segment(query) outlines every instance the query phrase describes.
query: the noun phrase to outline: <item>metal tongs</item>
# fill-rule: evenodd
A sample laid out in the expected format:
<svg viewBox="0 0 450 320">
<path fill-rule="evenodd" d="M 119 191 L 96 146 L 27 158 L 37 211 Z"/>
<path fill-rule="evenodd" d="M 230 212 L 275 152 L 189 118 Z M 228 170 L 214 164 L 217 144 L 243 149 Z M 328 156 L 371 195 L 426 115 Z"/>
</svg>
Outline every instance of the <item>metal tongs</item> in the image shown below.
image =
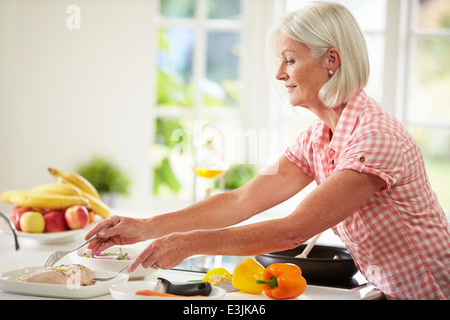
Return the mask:
<svg viewBox="0 0 450 320">
<path fill-rule="evenodd" d="M 0 212 L 0 216 L 6 221 L 11 230 L 14 237 L 15 243 L 15 249 L 16 251 L 20 249 L 19 244 L 17 236 L 17 231 L 15 227 L 9 219 L 4 214 Z"/>
</svg>

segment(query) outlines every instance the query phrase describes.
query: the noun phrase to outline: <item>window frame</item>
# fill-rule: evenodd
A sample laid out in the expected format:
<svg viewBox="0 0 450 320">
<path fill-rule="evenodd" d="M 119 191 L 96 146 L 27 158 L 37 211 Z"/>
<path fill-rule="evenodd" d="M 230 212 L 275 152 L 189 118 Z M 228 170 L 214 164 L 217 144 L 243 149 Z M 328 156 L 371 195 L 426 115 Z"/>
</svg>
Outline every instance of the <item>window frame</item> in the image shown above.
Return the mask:
<svg viewBox="0 0 450 320">
<path fill-rule="evenodd" d="M 450 41 L 450 30 L 440 29 L 435 30 L 427 29 L 420 29 L 416 27 L 415 22 L 417 19 L 418 4 L 419 0 L 403 0 L 399 2 L 404 11 L 408 13 L 405 23 L 406 35 L 404 36 L 405 40 L 405 44 L 404 57 L 400 57 L 405 61 L 406 66 L 403 67 L 404 86 L 403 87 L 403 103 L 399 105 L 397 113 L 399 118 L 407 127 L 412 126 L 417 126 L 429 128 L 441 128 L 450 129 L 450 120 L 441 122 L 439 123 L 427 121 L 416 122 L 408 120 L 408 109 L 410 106 L 410 98 L 409 93 L 412 87 L 412 82 L 413 66 L 417 41 L 423 39 L 444 38 Z M 396 2 L 393 0 L 388 0 L 391 2 Z"/>
<path fill-rule="evenodd" d="M 259 129 L 280 131 L 283 126 L 299 119 L 292 117 L 292 110 L 286 110 L 278 92 L 274 89 L 273 82 L 274 75 L 268 73 L 268 69 L 264 67 L 266 63 L 266 36 L 272 24 L 286 9 L 288 0 L 244 0 L 245 19 L 243 19 L 241 27 L 245 53 L 242 59 L 242 81 L 245 87 L 242 97 L 241 104 L 238 108 L 200 108 L 201 101 L 196 101 L 193 109 L 179 108 L 157 108 L 155 101 L 152 106 L 151 129 L 151 141 L 154 142 L 155 124 L 157 118 L 163 117 L 192 116 L 195 120 L 205 115 L 215 117 L 240 117 L 243 129 Z M 384 57 L 382 75 L 382 97 L 380 103 L 400 120 L 405 126 L 418 125 L 434 128 L 438 127 L 450 128 L 450 120 L 442 123 L 408 123 L 409 93 L 411 88 L 415 45 L 415 41 L 422 38 L 443 37 L 450 40 L 450 30 L 418 30 L 415 26 L 416 11 L 418 7 L 418 0 L 386 0 L 386 23 L 384 29 L 362 30 L 366 35 L 382 35 L 384 39 Z M 202 13 L 197 12 L 196 20 L 188 24 L 218 30 L 236 30 L 241 22 L 221 25 L 220 21 L 209 23 L 205 26 L 199 17 Z M 155 6 L 155 29 L 161 25 L 168 26 L 179 25 L 186 22 L 181 19 L 160 19 L 159 14 L 159 0 L 154 0 Z M 195 60 L 200 62 L 205 59 L 205 43 L 198 43 L 201 50 L 197 50 Z M 311 117 L 301 117 L 299 125 L 301 127 L 311 122 Z M 201 10 L 206 10 L 206 0 L 199 0 Z M 197 69 L 194 74 L 199 74 L 205 70 Z M 156 87 L 153 77 L 152 90 Z M 156 55 L 152 58 L 157 66 Z M 200 79 L 197 75 L 195 79 L 197 84 Z M 280 153 L 285 146 L 279 146 Z M 283 139 L 279 138 L 278 143 Z"/>
<path fill-rule="evenodd" d="M 176 27 L 195 27 L 198 33 L 193 62 L 193 87 L 198 88 L 202 79 L 206 77 L 206 67 L 207 33 L 211 31 L 220 31 L 241 32 L 243 48 L 244 53 L 241 58 L 240 80 L 244 85 L 241 100 L 237 106 L 229 107 L 207 108 L 202 106 L 202 95 L 200 90 L 195 89 L 195 96 L 192 108 L 169 106 L 160 107 L 157 103 L 156 85 L 157 81 L 157 49 L 152 54 L 151 58 L 155 67 L 151 74 L 150 87 L 153 99 L 150 108 L 150 153 L 155 142 L 156 132 L 156 119 L 188 117 L 194 122 L 206 117 L 228 119 L 240 119 L 242 130 L 261 128 L 271 128 L 277 125 L 273 118 L 274 113 L 268 102 L 269 97 L 270 83 L 266 81 L 267 75 L 265 65 L 265 39 L 274 19 L 281 13 L 275 9 L 279 0 L 243 0 L 243 14 L 245 18 L 239 21 L 223 20 L 213 20 L 207 18 L 207 0 L 197 0 L 197 9 L 194 18 L 175 18 L 163 17 L 160 13 L 160 0 L 153 0 L 153 22 L 152 42 L 155 49 L 158 38 L 157 32 L 159 28 Z M 153 187 L 154 179 L 154 172 L 153 163 L 151 163 L 150 183 Z M 152 191 L 151 198 L 159 199 Z M 269 117 L 260 116 L 264 114 Z"/>
</svg>

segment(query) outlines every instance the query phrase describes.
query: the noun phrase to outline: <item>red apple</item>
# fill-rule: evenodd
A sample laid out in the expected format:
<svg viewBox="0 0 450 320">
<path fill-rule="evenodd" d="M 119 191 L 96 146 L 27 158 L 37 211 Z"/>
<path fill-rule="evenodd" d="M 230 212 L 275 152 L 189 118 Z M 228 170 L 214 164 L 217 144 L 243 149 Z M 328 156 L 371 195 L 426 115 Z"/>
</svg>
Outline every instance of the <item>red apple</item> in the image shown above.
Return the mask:
<svg viewBox="0 0 450 320">
<path fill-rule="evenodd" d="M 89 222 L 89 217 L 88 210 L 83 206 L 74 206 L 67 209 L 66 208 L 65 215 L 65 219 L 67 224 L 70 229 L 80 229 L 86 227 Z"/>
<path fill-rule="evenodd" d="M 65 231 L 69 229 L 65 219 L 65 212 L 62 210 L 53 210 L 55 211 L 50 211 L 45 213 L 43 216 L 44 216 L 45 224 L 45 228 L 44 232 L 48 233 L 53 232 L 60 232 Z"/>
<path fill-rule="evenodd" d="M 21 231 L 20 222 L 20 217 L 25 213 L 30 211 L 34 211 L 31 208 L 16 206 L 11 210 L 10 215 L 10 219 L 18 231 Z"/>
</svg>

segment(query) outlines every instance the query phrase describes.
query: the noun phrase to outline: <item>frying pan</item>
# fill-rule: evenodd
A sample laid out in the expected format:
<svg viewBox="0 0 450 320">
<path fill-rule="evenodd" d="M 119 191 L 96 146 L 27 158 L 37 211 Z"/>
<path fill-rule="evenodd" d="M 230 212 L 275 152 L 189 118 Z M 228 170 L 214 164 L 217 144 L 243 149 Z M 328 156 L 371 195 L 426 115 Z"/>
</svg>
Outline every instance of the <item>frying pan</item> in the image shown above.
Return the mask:
<svg viewBox="0 0 450 320">
<path fill-rule="evenodd" d="M 332 281 L 350 279 L 356 274 L 358 270 L 351 256 L 345 248 L 331 246 L 315 245 L 309 253 L 307 258 L 295 258 L 305 249 L 306 245 L 304 244 L 294 249 L 266 254 L 256 256 L 256 260 L 266 267 L 274 263 L 289 263 L 297 265 L 301 268 L 303 276 L 308 280 L 313 281 Z M 334 259 L 337 255 L 338 259 Z"/>
</svg>

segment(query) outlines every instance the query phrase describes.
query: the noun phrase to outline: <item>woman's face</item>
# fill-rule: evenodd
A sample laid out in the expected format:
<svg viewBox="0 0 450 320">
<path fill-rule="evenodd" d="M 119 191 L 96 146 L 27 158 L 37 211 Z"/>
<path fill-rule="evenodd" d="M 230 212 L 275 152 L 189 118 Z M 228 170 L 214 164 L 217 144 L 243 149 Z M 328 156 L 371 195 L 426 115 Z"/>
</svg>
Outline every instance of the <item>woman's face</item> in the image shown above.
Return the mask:
<svg viewBox="0 0 450 320">
<path fill-rule="evenodd" d="M 290 97 L 290 101 L 291 105 L 296 106 L 311 107 L 320 103 L 318 96 L 319 91 L 329 79 L 328 69 L 326 67 L 326 62 L 320 63 L 313 59 L 311 50 L 305 45 L 295 40 L 280 32 L 277 42 L 277 54 L 281 61 L 279 69 L 276 76 L 277 80 L 284 81 Z"/>
</svg>

